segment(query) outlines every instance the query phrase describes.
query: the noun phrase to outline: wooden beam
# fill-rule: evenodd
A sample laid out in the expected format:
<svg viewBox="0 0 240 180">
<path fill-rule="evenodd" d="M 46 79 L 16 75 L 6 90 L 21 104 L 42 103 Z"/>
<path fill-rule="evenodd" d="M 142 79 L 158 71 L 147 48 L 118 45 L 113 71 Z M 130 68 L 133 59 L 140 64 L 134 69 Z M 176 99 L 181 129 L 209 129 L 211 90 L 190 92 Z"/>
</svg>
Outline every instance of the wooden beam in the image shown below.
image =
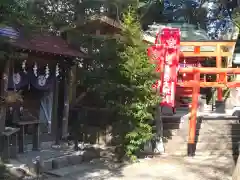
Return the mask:
<svg viewBox="0 0 240 180">
<path fill-rule="evenodd" d="M 194 68 L 181 68 L 179 69 L 179 73 L 195 73 L 193 72 L 197 69 L 199 69 L 200 73 L 203 74 L 212 74 L 227 73 L 236 74 L 240 74 L 240 68 L 218 68 L 212 67 L 206 68 L 208 67 L 204 68 L 206 67 L 200 68 L 196 68 L 192 67 Z"/>
<path fill-rule="evenodd" d="M 227 87 L 230 88 L 240 87 L 240 81 L 236 81 L 234 82 L 229 82 L 227 83 Z"/>
<path fill-rule="evenodd" d="M 222 88 L 226 87 L 226 84 L 221 84 L 217 82 L 199 82 L 197 81 L 191 80 L 189 81 L 178 83 L 179 86 L 184 87 L 193 87 L 199 85 L 201 87 L 222 87 Z"/>
<path fill-rule="evenodd" d="M 219 56 L 217 54 L 217 52 L 201 52 L 198 54 L 197 54 L 193 52 L 180 52 L 180 57 L 215 57 Z M 230 52 L 223 52 L 219 55 L 221 55 L 221 57 L 231 57 L 232 55 L 232 53 Z"/>
<path fill-rule="evenodd" d="M 190 42 L 192 41 L 185 42 L 181 41 L 180 44 L 180 46 L 218 46 L 216 45 L 225 46 L 233 46 L 231 47 L 235 46 L 236 42 L 237 41 L 205 41 L 201 42 L 197 41 L 194 41 Z"/>
<path fill-rule="evenodd" d="M 221 88 L 230 87 L 228 88 L 240 87 L 240 81 L 229 82 L 227 83 L 211 82 L 201 82 L 193 80 L 189 80 L 191 81 L 187 81 L 176 84 L 182 87 L 192 87 L 200 85 L 198 86 L 203 87 L 210 87 Z"/>
<path fill-rule="evenodd" d="M 218 43 L 217 47 L 217 51 L 216 62 L 216 67 L 220 69 L 221 67 L 222 69 L 222 60 L 221 51 L 221 47 Z M 217 97 L 218 101 L 222 101 L 223 92 L 222 88 L 218 87 L 220 88 L 217 88 Z M 218 74 L 217 75 L 217 81 L 220 82 L 220 76 L 222 75 Z"/>
</svg>

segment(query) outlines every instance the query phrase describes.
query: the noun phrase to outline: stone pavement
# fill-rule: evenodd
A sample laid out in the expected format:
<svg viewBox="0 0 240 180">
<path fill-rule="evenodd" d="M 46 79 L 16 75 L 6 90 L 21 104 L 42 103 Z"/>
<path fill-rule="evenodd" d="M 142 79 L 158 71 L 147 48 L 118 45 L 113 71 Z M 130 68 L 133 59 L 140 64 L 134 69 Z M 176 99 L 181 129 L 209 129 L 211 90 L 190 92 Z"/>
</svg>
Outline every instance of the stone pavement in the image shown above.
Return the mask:
<svg viewBox="0 0 240 180">
<path fill-rule="evenodd" d="M 231 165 L 229 159 L 230 157 L 219 157 L 215 156 L 201 157 L 196 157 L 192 158 L 188 157 L 175 157 L 165 156 L 163 157 L 157 157 L 152 159 L 148 159 L 140 160 L 140 162 L 122 167 L 118 165 L 107 162 L 99 161 L 92 162 L 91 165 L 86 165 L 82 164 L 77 167 L 76 165 L 75 170 L 69 167 L 63 171 L 70 171 L 65 177 L 49 178 L 48 180 L 101 180 L 166 180 L 230 180 L 232 174 Z"/>
</svg>

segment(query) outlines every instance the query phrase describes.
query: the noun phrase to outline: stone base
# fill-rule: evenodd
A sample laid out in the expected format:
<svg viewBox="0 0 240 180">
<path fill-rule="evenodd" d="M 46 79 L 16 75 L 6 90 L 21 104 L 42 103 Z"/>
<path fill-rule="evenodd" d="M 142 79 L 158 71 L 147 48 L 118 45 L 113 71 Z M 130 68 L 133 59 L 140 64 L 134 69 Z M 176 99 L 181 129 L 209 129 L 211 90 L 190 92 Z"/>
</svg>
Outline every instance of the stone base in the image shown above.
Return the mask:
<svg viewBox="0 0 240 180">
<path fill-rule="evenodd" d="M 195 156 L 196 149 L 196 145 L 197 144 L 193 143 L 194 144 L 188 143 L 188 145 L 187 149 L 188 147 L 187 151 L 187 155 L 191 157 Z"/>
<path fill-rule="evenodd" d="M 223 101 L 217 101 L 215 102 L 216 108 L 216 113 L 225 113 L 225 102 Z"/>
<path fill-rule="evenodd" d="M 171 107 L 165 106 L 161 106 L 161 115 L 165 115 L 172 116 L 174 115 L 174 109 Z"/>
<path fill-rule="evenodd" d="M 154 154 L 164 154 L 165 153 L 164 144 L 162 139 L 161 137 L 159 141 L 156 141 L 156 146 L 154 150 Z"/>
</svg>

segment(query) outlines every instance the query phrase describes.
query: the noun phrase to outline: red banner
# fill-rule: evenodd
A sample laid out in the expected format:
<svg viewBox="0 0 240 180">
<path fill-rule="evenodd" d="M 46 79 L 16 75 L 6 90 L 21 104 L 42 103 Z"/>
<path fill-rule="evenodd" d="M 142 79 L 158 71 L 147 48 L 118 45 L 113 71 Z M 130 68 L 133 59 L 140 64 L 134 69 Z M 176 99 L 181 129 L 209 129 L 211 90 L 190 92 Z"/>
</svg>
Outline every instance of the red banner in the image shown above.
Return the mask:
<svg viewBox="0 0 240 180">
<path fill-rule="evenodd" d="M 159 92 L 161 85 L 162 74 L 163 75 L 161 72 L 163 72 L 164 68 L 164 63 L 165 59 L 166 47 L 165 49 L 163 45 L 154 45 L 150 47 L 149 47 L 147 51 L 148 52 L 148 56 L 150 59 L 151 63 L 155 64 L 156 66 L 155 71 L 160 74 L 159 79 L 159 80 L 152 85 L 152 88 L 155 89 L 156 92 Z"/>
<path fill-rule="evenodd" d="M 165 53 L 163 67 L 164 65 L 163 71 L 161 77 L 161 81 L 160 94 L 162 94 L 163 98 L 161 102 L 161 105 L 165 105 L 171 107 L 175 107 L 175 99 L 176 89 L 177 77 L 177 73 L 179 66 L 179 61 L 180 41 L 180 31 L 179 29 L 171 28 L 165 28 L 160 32 L 160 36 L 156 37 L 160 39 L 156 42 L 161 42 L 161 43 L 166 51 Z"/>
</svg>

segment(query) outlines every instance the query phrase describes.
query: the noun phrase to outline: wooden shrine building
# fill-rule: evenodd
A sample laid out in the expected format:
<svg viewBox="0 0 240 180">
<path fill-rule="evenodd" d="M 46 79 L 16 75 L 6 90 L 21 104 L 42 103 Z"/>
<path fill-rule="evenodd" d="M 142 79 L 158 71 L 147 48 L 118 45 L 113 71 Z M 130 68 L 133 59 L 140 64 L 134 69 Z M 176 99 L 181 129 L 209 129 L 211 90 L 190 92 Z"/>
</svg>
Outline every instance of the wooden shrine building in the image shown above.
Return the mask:
<svg viewBox="0 0 240 180">
<path fill-rule="evenodd" d="M 1 135 L 0 148 L 1 146 L 0 152 L 10 144 L 6 144 L 6 136 L 10 136 L 11 129 L 17 129 L 18 133 L 19 143 L 18 147 L 20 152 L 24 152 L 24 146 L 30 138 L 34 140 L 33 145 L 38 150 L 39 141 L 39 137 L 41 141 L 48 141 L 55 140 L 55 143 L 59 143 L 60 139 L 67 136 L 69 100 L 68 101 L 69 85 L 69 73 L 68 73 L 76 58 L 83 58 L 87 56 L 80 51 L 71 48 L 65 40 L 59 37 L 46 33 L 35 33 L 25 36 L 20 33 L 15 38 L 11 37 L 7 44 L 6 56 L 1 61 L 0 71 L 2 76 L 1 81 L 1 94 L 2 102 L 1 106 L 0 131 Z"/>
</svg>

